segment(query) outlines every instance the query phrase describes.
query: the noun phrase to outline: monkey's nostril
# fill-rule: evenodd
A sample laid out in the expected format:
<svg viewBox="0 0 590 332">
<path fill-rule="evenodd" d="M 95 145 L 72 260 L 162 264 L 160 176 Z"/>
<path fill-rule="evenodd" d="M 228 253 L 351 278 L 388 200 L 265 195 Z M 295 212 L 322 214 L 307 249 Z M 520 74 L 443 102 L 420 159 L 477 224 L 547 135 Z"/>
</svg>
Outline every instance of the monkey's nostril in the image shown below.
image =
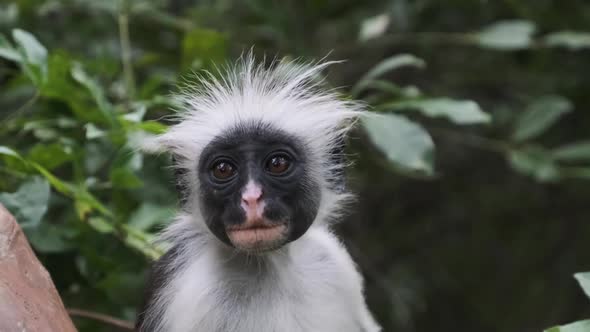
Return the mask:
<svg viewBox="0 0 590 332">
<path fill-rule="evenodd" d="M 242 203 L 248 207 L 255 207 L 260 201 L 262 197 L 261 196 L 263 195 L 254 196 L 242 195 Z"/>
<path fill-rule="evenodd" d="M 245 188 L 245 189 L 242 194 L 241 201 L 242 199 L 242 204 L 244 204 L 249 207 L 253 207 L 257 205 L 260 201 L 262 198 L 262 190 L 259 185 L 258 185 L 253 182 L 249 182 Z"/>
</svg>

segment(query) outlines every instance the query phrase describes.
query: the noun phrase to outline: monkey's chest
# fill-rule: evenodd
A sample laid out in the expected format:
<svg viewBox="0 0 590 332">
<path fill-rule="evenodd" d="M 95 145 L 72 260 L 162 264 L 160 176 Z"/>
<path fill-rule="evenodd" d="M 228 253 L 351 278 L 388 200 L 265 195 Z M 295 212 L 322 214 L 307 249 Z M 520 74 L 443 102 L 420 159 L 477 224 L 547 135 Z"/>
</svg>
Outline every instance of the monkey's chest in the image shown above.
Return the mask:
<svg viewBox="0 0 590 332">
<path fill-rule="evenodd" d="M 353 309 L 349 305 L 349 301 L 331 285 L 316 283 L 303 283 L 292 280 L 271 281 L 267 280 L 222 282 L 193 293 L 193 301 L 183 300 L 184 306 L 183 311 L 184 315 L 173 318 L 170 331 L 181 332 L 185 331 L 230 332 L 250 332 L 254 331 L 267 332 L 305 332 L 309 331 L 338 332 L 359 332 L 358 325 Z M 202 294 L 196 298 L 194 294 Z"/>
</svg>

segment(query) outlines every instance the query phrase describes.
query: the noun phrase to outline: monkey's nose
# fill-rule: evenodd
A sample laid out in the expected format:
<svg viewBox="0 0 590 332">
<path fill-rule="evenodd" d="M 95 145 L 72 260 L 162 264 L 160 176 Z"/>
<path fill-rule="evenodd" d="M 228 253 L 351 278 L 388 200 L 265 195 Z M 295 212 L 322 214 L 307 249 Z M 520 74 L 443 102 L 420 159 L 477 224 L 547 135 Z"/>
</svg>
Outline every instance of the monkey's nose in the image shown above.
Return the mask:
<svg viewBox="0 0 590 332">
<path fill-rule="evenodd" d="M 242 193 L 241 200 L 241 204 L 247 215 L 247 219 L 256 219 L 262 217 L 262 212 L 261 210 L 263 206 L 262 201 L 262 191 L 261 187 L 257 184 L 253 182 L 249 182 Z"/>
</svg>

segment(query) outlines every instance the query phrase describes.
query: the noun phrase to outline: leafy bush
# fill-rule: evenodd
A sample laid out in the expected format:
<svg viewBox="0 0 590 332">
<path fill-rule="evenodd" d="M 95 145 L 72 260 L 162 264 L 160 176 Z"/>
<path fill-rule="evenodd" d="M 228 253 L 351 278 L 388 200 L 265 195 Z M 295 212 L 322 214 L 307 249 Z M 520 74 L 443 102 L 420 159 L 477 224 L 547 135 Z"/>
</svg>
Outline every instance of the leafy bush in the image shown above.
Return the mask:
<svg viewBox="0 0 590 332">
<path fill-rule="evenodd" d="M 334 58 L 349 47 L 358 52 L 376 45 L 394 43 L 426 45 L 434 48 L 441 44 L 474 49 L 490 56 L 536 54 L 543 59 L 547 52 L 575 53 L 590 50 L 590 34 L 582 31 L 542 29 L 541 34 L 532 20 L 498 20 L 467 32 L 395 33 L 394 15 L 405 10 L 385 10 L 374 17 L 372 6 L 386 8 L 379 0 L 355 5 L 350 0 L 337 5 L 327 1 L 290 3 L 287 10 L 260 0 L 246 2 L 220 1 L 191 6 L 182 1 L 28 1 L 13 2 L 0 6 L 4 34 L 0 35 L 0 108 L 4 110 L 0 130 L 0 201 L 15 214 L 36 251 L 49 269 L 67 305 L 133 320 L 148 262 L 163 252 L 151 243 L 155 233 L 171 218 L 176 206 L 176 196 L 166 156 L 146 156 L 138 149 L 144 138 L 166 131 L 166 117 L 176 105 L 169 93 L 193 71 L 212 68 L 256 44 L 256 53 L 277 52 L 285 56 L 321 57 L 327 52 L 305 32 L 316 27 L 319 36 L 332 36 L 337 42 L 342 28 L 351 45 L 336 44 Z M 400 175 L 414 179 L 437 179 L 444 175 L 435 159 L 454 155 L 437 149 L 439 142 L 448 140 L 500 155 L 515 172 L 546 183 L 590 178 L 590 137 L 546 138 L 561 119 L 577 107 L 566 95 L 548 88 L 502 102 L 477 102 L 430 83 L 408 83 L 404 76 L 428 69 L 426 61 L 408 52 L 377 51 L 362 65 L 355 64 L 356 76 L 346 94 L 365 100 L 380 117 L 367 117 L 362 123 L 361 144 L 353 142 L 353 150 L 379 168 L 391 171 L 388 183 Z M 408 312 L 376 308 L 380 318 L 392 316 L 386 325 L 412 329 Z M 77 323 L 81 330 L 95 330 L 101 326 L 83 319 Z M 329 78 L 337 80 L 348 63 L 331 70 Z M 497 81 L 507 67 L 485 74 Z M 370 274 L 370 267 L 359 254 L 364 273 Z M 396 306 L 412 312 L 412 305 L 403 303 Z M 527 84 L 535 79 L 533 74 L 523 79 Z M 457 75 L 474 75 L 466 69 Z"/>
</svg>

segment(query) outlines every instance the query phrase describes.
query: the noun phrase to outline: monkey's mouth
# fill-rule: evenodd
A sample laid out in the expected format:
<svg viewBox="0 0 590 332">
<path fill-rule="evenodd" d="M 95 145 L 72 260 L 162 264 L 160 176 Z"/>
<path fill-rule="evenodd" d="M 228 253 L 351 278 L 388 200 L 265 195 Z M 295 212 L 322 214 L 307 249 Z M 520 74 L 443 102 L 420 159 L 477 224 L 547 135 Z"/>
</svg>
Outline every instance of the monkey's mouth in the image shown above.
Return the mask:
<svg viewBox="0 0 590 332">
<path fill-rule="evenodd" d="M 276 249 L 284 244 L 287 237 L 288 228 L 286 223 L 271 223 L 260 221 L 253 224 L 245 225 L 230 226 L 226 228 L 226 232 L 231 243 L 237 248 L 242 250 L 256 252 L 272 250 Z"/>
</svg>

